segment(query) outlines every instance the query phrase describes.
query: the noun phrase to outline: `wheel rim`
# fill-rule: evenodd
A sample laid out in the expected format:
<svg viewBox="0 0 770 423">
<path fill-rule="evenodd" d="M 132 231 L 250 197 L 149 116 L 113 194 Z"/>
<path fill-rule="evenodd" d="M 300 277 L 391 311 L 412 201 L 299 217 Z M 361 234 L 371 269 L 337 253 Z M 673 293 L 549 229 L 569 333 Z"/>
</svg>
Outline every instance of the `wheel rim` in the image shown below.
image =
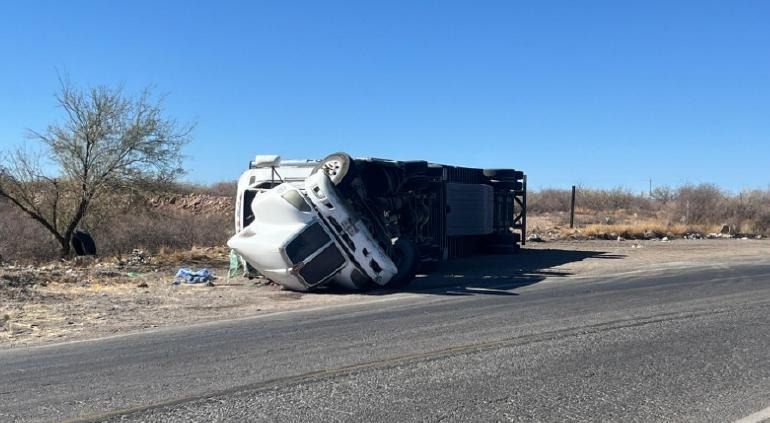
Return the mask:
<svg viewBox="0 0 770 423">
<path fill-rule="evenodd" d="M 342 161 L 337 159 L 333 159 L 325 162 L 324 165 L 327 174 L 331 180 L 335 182 L 342 177 L 341 172 L 343 165 Z"/>
</svg>

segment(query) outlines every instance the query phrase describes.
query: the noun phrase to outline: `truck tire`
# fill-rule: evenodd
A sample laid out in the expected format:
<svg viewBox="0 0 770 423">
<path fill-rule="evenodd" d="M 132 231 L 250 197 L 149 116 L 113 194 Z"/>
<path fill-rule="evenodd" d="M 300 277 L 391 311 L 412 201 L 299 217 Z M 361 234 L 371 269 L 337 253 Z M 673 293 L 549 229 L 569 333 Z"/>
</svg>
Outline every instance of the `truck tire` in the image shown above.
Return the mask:
<svg viewBox="0 0 770 423">
<path fill-rule="evenodd" d="M 351 277 L 352 282 L 356 287 L 356 292 L 367 292 L 371 290 L 377 286 L 370 278 L 357 269 L 352 272 Z"/>
<path fill-rule="evenodd" d="M 403 167 L 405 172 L 407 176 L 410 176 L 418 174 L 425 174 L 428 169 L 428 161 L 417 161 L 407 161 L 403 162 Z"/>
<path fill-rule="evenodd" d="M 385 285 L 385 288 L 392 289 L 400 289 L 405 287 L 414 279 L 420 263 L 420 257 L 417 249 L 414 243 L 408 239 L 399 238 L 394 244 L 395 254 L 394 261 L 398 269 L 398 273 Z"/>
<path fill-rule="evenodd" d="M 314 174 L 322 169 L 329 177 L 329 178 L 334 185 L 340 187 L 347 187 L 355 177 L 355 161 L 348 154 L 339 152 L 329 155 L 322 160 L 310 173 Z"/>
<path fill-rule="evenodd" d="M 487 177 L 491 179 L 500 180 L 519 180 L 524 178 L 524 172 L 512 169 L 483 169 L 483 174 Z"/>
<path fill-rule="evenodd" d="M 501 190 L 523 191 L 523 183 L 518 181 L 492 181 L 493 188 Z"/>
<path fill-rule="evenodd" d="M 73 235 L 71 242 L 71 246 L 77 256 L 96 256 L 96 248 L 95 243 L 93 239 L 89 233 L 80 230 L 76 230 Z"/>
</svg>

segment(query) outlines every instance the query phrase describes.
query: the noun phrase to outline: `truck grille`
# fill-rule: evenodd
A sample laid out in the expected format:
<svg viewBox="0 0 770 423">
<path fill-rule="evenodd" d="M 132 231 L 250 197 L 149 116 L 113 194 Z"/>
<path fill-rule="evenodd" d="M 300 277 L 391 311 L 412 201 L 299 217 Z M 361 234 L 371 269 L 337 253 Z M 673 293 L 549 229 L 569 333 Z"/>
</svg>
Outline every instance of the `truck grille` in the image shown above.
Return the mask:
<svg viewBox="0 0 770 423">
<path fill-rule="evenodd" d="M 318 223 L 313 223 L 295 238 L 287 245 L 285 250 L 288 257 L 293 264 L 301 263 L 306 258 L 320 249 L 331 241 L 330 237 Z"/>
<path fill-rule="evenodd" d="M 309 262 L 298 272 L 308 285 L 315 285 L 322 282 L 338 270 L 345 262 L 345 260 L 338 248 L 333 244 L 331 244 Z"/>
</svg>

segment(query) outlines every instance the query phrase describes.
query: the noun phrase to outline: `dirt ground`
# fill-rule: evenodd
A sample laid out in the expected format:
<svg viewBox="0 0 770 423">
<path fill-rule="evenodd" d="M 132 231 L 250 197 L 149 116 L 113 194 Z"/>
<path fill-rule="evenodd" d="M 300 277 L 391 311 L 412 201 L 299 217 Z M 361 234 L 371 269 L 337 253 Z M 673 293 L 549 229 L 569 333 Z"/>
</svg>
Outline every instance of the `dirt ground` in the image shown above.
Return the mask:
<svg viewBox="0 0 770 423">
<path fill-rule="evenodd" d="M 376 295 L 393 295 L 386 292 L 355 294 L 335 292 L 311 294 L 288 291 L 259 279 L 235 278 L 227 279 L 227 257 L 225 249 L 207 249 L 161 259 L 134 258 L 80 263 L 57 263 L 35 268 L 5 265 L 0 270 L 0 348 L 13 348 L 129 333 L 153 328 L 186 325 L 193 323 L 244 317 L 273 312 L 363 301 Z M 419 277 L 409 288 L 409 292 L 421 295 L 431 295 L 445 290 L 454 294 L 459 289 L 510 282 L 511 288 L 562 277 L 606 275 L 626 271 L 653 269 L 672 264 L 707 264 L 770 259 L 770 241 L 748 239 L 688 240 L 678 239 L 671 241 L 561 241 L 530 243 L 516 256 L 492 256 L 468 258 L 448 263 L 435 274 Z M 171 284 L 178 267 L 208 268 L 217 276 L 214 286 Z"/>
</svg>

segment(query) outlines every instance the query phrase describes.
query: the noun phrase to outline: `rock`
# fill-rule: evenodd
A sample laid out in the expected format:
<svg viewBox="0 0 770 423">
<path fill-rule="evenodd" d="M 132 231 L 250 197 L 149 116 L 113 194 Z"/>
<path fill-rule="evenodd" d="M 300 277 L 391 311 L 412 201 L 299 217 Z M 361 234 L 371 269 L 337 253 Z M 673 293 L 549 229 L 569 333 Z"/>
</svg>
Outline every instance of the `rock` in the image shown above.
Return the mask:
<svg viewBox="0 0 770 423">
<path fill-rule="evenodd" d="M 139 288 L 148 288 L 148 284 L 144 281 L 140 283 L 136 286 Z"/>
<path fill-rule="evenodd" d="M 756 236 L 756 239 L 761 239 L 764 237 L 760 234 Z"/>
<path fill-rule="evenodd" d="M 667 237 L 663 237 L 661 240 L 661 242 L 670 242 L 670 241 L 669 237 L 665 236 Z"/>
<path fill-rule="evenodd" d="M 721 226 L 720 233 L 723 234 L 728 234 L 731 232 L 730 227 L 729 225 L 725 224 Z"/>
</svg>

